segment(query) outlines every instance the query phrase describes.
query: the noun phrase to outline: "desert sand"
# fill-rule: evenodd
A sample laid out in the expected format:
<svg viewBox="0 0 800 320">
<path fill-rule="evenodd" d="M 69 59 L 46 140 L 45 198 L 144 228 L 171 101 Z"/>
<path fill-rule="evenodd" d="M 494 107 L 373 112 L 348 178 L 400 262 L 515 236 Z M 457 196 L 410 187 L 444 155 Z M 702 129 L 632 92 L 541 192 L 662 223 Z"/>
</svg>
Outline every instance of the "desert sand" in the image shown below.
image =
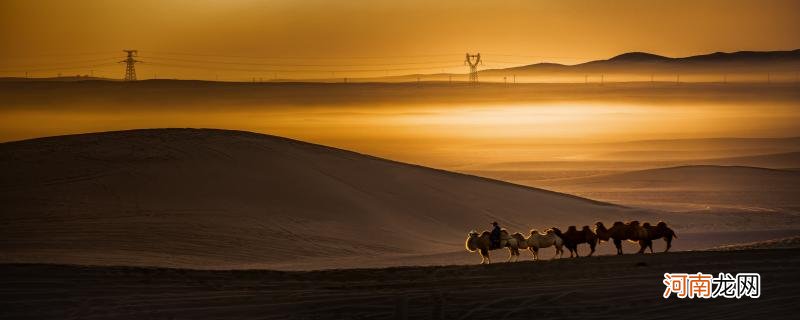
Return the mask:
<svg viewBox="0 0 800 320">
<path fill-rule="evenodd" d="M 800 251 L 795 247 L 791 249 L 740 250 L 732 251 L 700 251 L 647 255 L 610 256 L 537 262 L 524 262 L 483 266 L 453 266 L 334 270 L 303 272 L 285 272 L 262 270 L 216 271 L 151 268 L 48 265 L 0 265 L 0 307 L 0 317 L 19 319 L 144 319 L 241 319 L 529 319 L 533 318 L 564 319 L 701 319 L 759 318 L 768 311 L 771 319 L 795 319 L 796 301 L 800 296 L 796 271 L 800 264 Z M 761 298 L 692 300 L 661 297 L 666 287 L 662 283 L 664 272 L 740 273 L 759 272 L 762 278 Z"/>
</svg>

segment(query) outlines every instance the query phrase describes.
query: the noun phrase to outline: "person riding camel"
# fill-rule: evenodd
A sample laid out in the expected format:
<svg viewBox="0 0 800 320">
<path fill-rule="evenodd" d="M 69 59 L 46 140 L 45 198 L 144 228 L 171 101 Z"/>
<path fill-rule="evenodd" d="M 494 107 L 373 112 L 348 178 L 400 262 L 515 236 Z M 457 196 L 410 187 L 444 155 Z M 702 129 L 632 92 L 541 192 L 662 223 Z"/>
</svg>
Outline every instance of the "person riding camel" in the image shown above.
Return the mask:
<svg viewBox="0 0 800 320">
<path fill-rule="evenodd" d="M 496 221 L 492 223 L 493 227 L 493 230 L 491 231 L 490 238 L 492 245 L 493 248 L 499 248 L 501 243 L 501 229 L 498 223 Z"/>
</svg>

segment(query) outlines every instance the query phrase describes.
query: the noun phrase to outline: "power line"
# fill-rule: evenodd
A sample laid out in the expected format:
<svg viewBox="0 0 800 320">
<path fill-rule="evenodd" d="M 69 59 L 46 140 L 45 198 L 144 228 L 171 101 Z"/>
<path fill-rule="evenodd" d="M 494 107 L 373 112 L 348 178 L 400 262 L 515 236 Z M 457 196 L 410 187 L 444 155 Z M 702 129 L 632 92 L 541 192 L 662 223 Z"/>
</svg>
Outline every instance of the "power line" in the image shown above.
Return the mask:
<svg viewBox="0 0 800 320">
<path fill-rule="evenodd" d="M 293 69 L 267 69 L 245 68 L 236 68 L 226 67 L 194 65 L 190 65 L 158 62 L 148 62 L 149 65 L 163 66 L 168 67 L 191 69 L 214 70 L 236 71 L 251 72 L 282 72 L 305 73 L 327 73 L 334 72 L 338 73 L 355 72 L 371 72 L 396 71 L 432 70 L 446 68 L 452 68 L 461 67 L 458 65 L 436 66 L 404 68 L 383 68 L 361 69 L 337 69 L 333 70 L 329 69 L 305 69 L 301 70 Z"/>
<path fill-rule="evenodd" d="M 210 57 L 235 58 L 263 60 L 345 60 L 368 59 L 395 59 L 400 58 L 404 59 L 411 58 L 422 58 L 439 57 L 456 56 L 461 54 L 459 53 L 428 54 L 426 55 L 400 55 L 378 56 L 353 56 L 347 57 L 325 56 L 251 56 L 233 55 L 211 54 L 186 53 L 157 51 L 147 51 L 155 54 L 185 56 Z"/>
<path fill-rule="evenodd" d="M 73 70 L 93 68 L 105 66 L 116 65 L 118 62 L 110 62 L 106 63 L 89 65 L 69 66 L 38 68 L 7 69 L 0 69 L 0 72 L 35 72 L 52 71 Z"/>
<path fill-rule="evenodd" d="M 255 62 L 237 62 L 213 60 L 207 60 L 185 59 L 150 56 L 139 56 L 142 58 L 153 60 L 161 60 L 181 62 L 205 64 L 218 64 L 241 65 L 246 66 L 250 65 L 257 66 L 282 67 L 363 67 L 372 66 L 381 67 L 379 66 L 388 67 L 410 65 L 416 65 L 437 64 L 453 62 L 452 60 L 444 61 L 416 62 L 376 64 L 378 63 L 356 64 L 289 64 L 261 63 Z"/>
<path fill-rule="evenodd" d="M 114 58 L 106 58 L 86 60 L 74 61 L 61 61 L 54 63 L 41 64 L 33 65 L 29 65 L 15 66 L 15 69 L 20 70 L 31 70 L 28 68 L 56 68 L 61 67 L 67 65 L 71 65 L 88 63 L 101 62 L 105 62 L 120 59 L 124 57 L 116 57 Z"/>
<path fill-rule="evenodd" d="M 486 54 L 488 55 L 506 57 L 532 58 L 545 59 L 559 59 L 582 60 L 594 60 L 598 58 L 594 57 L 586 57 L 564 56 L 554 56 L 532 55 L 508 54 L 488 52 Z"/>
<path fill-rule="evenodd" d="M 108 51 L 106 52 L 94 52 L 72 53 L 64 53 L 42 54 L 38 54 L 32 55 L 28 54 L 24 55 L 19 55 L 3 56 L 2 58 L 6 60 L 11 59 L 21 59 L 21 60 L 33 58 L 50 57 L 64 57 L 87 56 L 100 56 L 104 55 L 106 56 L 118 53 L 118 51 Z"/>
</svg>

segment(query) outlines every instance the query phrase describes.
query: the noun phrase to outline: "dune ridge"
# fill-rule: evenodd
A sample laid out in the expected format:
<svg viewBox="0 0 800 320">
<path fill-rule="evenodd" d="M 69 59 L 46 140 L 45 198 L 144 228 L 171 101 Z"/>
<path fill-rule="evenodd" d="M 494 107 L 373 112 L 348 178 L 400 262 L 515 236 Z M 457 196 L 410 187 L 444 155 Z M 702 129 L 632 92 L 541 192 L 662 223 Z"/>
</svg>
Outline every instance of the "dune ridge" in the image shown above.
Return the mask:
<svg viewBox="0 0 800 320">
<path fill-rule="evenodd" d="M 3 213 L 0 231 L 4 236 L 0 258 L 3 262 L 31 262 L 192 267 L 219 267 L 266 266 L 324 258 L 430 254 L 463 250 L 463 240 L 470 229 L 486 229 L 493 219 L 515 231 L 558 224 L 588 224 L 598 219 L 642 217 L 656 219 L 656 214 L 550 191 L 381 159 L 338 149 L 277 137 L 238 131 L 202 129 L 150 129 L 50 137 L 0 144 L 0 209 Z"/>
</svg>

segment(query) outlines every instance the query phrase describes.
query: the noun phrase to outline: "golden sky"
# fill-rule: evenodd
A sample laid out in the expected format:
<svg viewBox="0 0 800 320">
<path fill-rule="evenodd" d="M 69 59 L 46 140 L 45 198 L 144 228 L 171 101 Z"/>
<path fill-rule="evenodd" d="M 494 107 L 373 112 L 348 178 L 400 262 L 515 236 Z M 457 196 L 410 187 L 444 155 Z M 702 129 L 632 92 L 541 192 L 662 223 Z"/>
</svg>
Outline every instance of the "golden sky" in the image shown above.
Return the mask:
<svg viewBox="0 0 800 320">
<path fill-rule="evenodd" d="M 140 78 L 167 77 L 231 80 L 278 77 L 360 76 L 359 70 L 377 70 L 369 75 L 442 72 L 463 72 L 463 52 L 482 52 L 487 67 L 498 67 L 546 61 L 572 63 L 605 58 L 628 51 L 644 51 L 671 56 L 683 56 L 718 51 L 795 49 L 800 47 L 800 1 L 784 0 L 596 1 L 558 0 L 485 1 L 445 0 L 432 1 L 230 0 L 150 0 L 128 1 L 106 0 L 0 0 L 0 76 L 22 76 L 26 70 L 33 76 L 52 76 L 58 73 L 72 74 L 93 72 L 99 76 L 120 77 L 122 65 L 115 64 L 124 48 L 138 49 L 144 64 L 137 65 Z"/>
</svg>

